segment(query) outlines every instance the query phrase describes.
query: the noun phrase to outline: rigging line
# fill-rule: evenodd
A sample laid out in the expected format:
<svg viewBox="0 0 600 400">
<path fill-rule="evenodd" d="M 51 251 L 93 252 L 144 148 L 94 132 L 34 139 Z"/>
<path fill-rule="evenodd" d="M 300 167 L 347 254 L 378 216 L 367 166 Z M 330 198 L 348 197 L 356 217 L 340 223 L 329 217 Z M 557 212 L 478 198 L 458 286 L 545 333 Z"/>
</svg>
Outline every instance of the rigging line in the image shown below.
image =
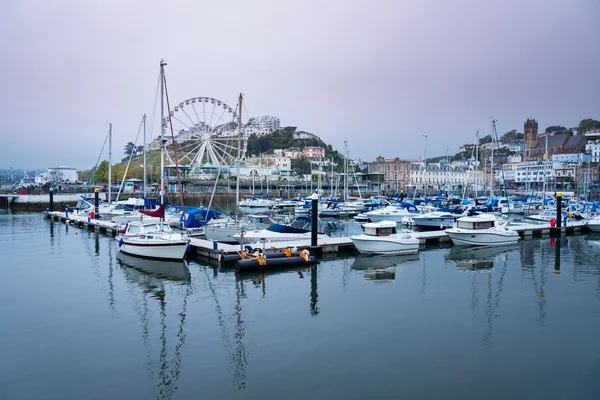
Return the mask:
<svg viewBox="0 0 600 400">
<path fill-rule="evenodd" d="M 118 201 L 125 182 L 124 182 L 133 156 L 135 147 L 133 148 L 131 152 L 129 158 L 126 168 L 123 175 L 123 179 L 121 180 L 121 184 L 118 191 L 115 202 L 116 201 Z M 134 144 L 134 146 L 138 144 L 137 143 L 143 124 L 143 118 L 140 123 Z"/>
<path fill-rule="evenodd" d="M 102 155 L 107 141 L 109 136 L 110 130 L 109 128 L 109 131 L 106 136 L 95 166 L 90 177 L 88 185 L 82 199 L 86 199 L 88 193 L 90 188 L 96 171 L 100 162 L 100 159 Z"/>
<path fill-rule="evenodd" d="M 175 159 L 175 164 L 177 173 L 177 177 L 179 193 L 180 200 L 182 211 L 185 211 L 181 182 L 181 178 L 180 173 L 178 162 L 178 157 L 174 139 L 172 120 L 170 116 L 170 111 L 169 112 L 169 122 L 172 140 Z M 169 98 L 166 79 L 166 75 L 164 73 L 164 67 L 162 75 L 164 84 L 165 94 L 167 105 L 167 109 L 170 110 Z"/>
<path fill-rule="evenodd" d="M 156 115 L 157 106 L 159 94 L 161 77 L 159 72 L 157 83 L 154 99 L 154 102 L 151 115 L 153 117 L 150 119 L 150 123 L 149 127 L 150 127 L 148 134 L 149 133 L 150 138 L 153 138 L 153 131 Z"/>
</svg>

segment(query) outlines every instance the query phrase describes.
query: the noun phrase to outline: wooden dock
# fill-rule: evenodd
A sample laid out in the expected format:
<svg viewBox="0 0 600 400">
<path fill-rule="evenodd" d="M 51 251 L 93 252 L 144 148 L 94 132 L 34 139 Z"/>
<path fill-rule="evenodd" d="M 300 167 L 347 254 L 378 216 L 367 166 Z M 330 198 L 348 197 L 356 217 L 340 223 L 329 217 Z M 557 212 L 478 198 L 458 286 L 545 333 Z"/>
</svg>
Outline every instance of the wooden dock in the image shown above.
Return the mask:
<svg viewBox="0 0 600 400">
<path fill-rule="evenodd" d="M 121 228 L 119 224 L 112 222 L 101 220 L 91 219 L 81 216 L 59 211 L 46 212 L 47 217 L 55 220 L 59 220 L 63 222 L 92 230 L 103 232 L 115 236 Z"/>
</svg>

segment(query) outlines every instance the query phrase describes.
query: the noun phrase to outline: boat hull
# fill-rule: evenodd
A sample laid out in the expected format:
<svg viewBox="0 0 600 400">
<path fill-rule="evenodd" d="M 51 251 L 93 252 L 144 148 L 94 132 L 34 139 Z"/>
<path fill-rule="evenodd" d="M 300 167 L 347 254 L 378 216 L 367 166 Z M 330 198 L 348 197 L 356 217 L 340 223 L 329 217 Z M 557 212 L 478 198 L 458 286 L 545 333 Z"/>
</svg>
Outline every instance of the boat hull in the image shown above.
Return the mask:
<svg viewBox="0 0 600 400">
<path fill-rule="evenodd" d="M 144 258 L 166 260 L 183 260 L 188 247 L 188 241 L 184 240 L 178 241 L 138 240 L 127 238 L 123 238 L 119 241 L 120 247 L 120 251 L 126 254 Z"/>
<path fill-rule="evenodd" d="M 233 227 L 221 227 L 205 226 L 205 235 L 207 240 L 216 241 L 223 243 L 239 243 L 232 235 L 239 235 L 242 229 L 239 227 L 231 228 Z"/>
<path fill-rule="evenodd" d="M 594 223 L 588 223 L 587 226 L 591 231 L 596 232 L 600 232 L 600 222 L 596 222 Z"/>
<path fill-rule="evenodd" d="M 413 217 L 412 219 L 415 225 L 419 227 L 426 228 L 435 228 L 439 229 L 448 228 L 452 227 L 455 221 L 455 218 L 442 218 L 434 217 L 430 218 L 424 217 Z"/>
<path fill-rule="evenodd" d="M 504 246 L 516 244 L 519 239 L 518 233 L 511 231 L 501 232 L 503 231 L 495 232 L 480 232 L 458 231 L 450 229 L 445 231 L 455 245 L 466 246 Z"/>
<path fill-rule="evenodd" d="M 359 252 L 365 254 L 395 255 L 410 254 L 414 254 L 418 253 L 420 241 L 414 238 L 406 239 L 402 239 L 386 237 L 377 237 L 376 239 L 368 235 L 358 235 L 350 237 Z"/>
</svg>

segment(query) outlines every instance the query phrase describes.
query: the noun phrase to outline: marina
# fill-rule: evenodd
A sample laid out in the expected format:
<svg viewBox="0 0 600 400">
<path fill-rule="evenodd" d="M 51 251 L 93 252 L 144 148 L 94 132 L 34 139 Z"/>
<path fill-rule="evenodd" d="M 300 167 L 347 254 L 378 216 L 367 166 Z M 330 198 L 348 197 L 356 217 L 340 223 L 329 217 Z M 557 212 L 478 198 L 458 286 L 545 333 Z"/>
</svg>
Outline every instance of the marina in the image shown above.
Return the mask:
<svg viewBox="0 0 600 400">
<path fill-rule="evenodd" d="M 334 258 L 322 257 L 317 265 L 243 274 L 192 254 L 184 262 L 147 260 L 120 254 L 115 238 L 92 229 L 81 229 L 40 213 L 9 213 L 0 215 L 0 250 L 5 256 L 0 294 L 3 322 L 0 333 L 6 356 L 16 362 L 0 364 L 0 385 L 4 399 L 58 398 L 73 399 L 85 397 L 90 390 L 111 397 L 177 399 L 191 398 L 200 393 L 209 398 L 274 398 L 293 387 L 292 399 L 334 392 L 336 398 L 396 398 L 398 393 L 415 398 L 463 397 L 594 398 L 600 388 L 593 377 L 599 372 L 596 358 L 600 325 L 595 315 L 599 305 L 600 268 L 595 260 L 600 254 L 598 236 L 529 237 L 508 248 L 467 249 L 434 245 L 416 255 L 368 256 L 339 253 Z M 559 379 L 547 379 L 565 364 L 570 366 Z M 320 371 L 314 379 L 297 379 L 312 371 Z M 368 368 L 380 371 L 367 380 L 363 379 Z M 461 377 L 470 376 L 468 385 Z"/>
</svg>

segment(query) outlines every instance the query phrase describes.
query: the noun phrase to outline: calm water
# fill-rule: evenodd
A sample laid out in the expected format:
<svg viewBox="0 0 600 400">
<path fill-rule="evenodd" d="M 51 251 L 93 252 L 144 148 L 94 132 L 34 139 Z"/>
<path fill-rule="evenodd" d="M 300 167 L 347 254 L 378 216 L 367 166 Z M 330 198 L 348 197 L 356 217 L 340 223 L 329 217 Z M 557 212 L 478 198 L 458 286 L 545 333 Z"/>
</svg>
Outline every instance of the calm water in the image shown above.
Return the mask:
<svg viewBox="0 0 600 400">
<path fill-rule="evenodd" d="M 206 266 L 200 261 L 164 264 L 119 257 L 117 242 L 107 236 L 45 220 L 41 214 L 0 214 L 0 272 L 0 399 L 227 399 L 231 398 L 274 399 L 497 398 L 600 399 L 600 243 L 581 236 L 561 240 L 537 239 L 524 241 L 515 249 L 464 251 L 447 248 L 429 250 L 415 257 L 338 259 L 324 262 L 311 270 L 244 276 Z"/>
</svg>

